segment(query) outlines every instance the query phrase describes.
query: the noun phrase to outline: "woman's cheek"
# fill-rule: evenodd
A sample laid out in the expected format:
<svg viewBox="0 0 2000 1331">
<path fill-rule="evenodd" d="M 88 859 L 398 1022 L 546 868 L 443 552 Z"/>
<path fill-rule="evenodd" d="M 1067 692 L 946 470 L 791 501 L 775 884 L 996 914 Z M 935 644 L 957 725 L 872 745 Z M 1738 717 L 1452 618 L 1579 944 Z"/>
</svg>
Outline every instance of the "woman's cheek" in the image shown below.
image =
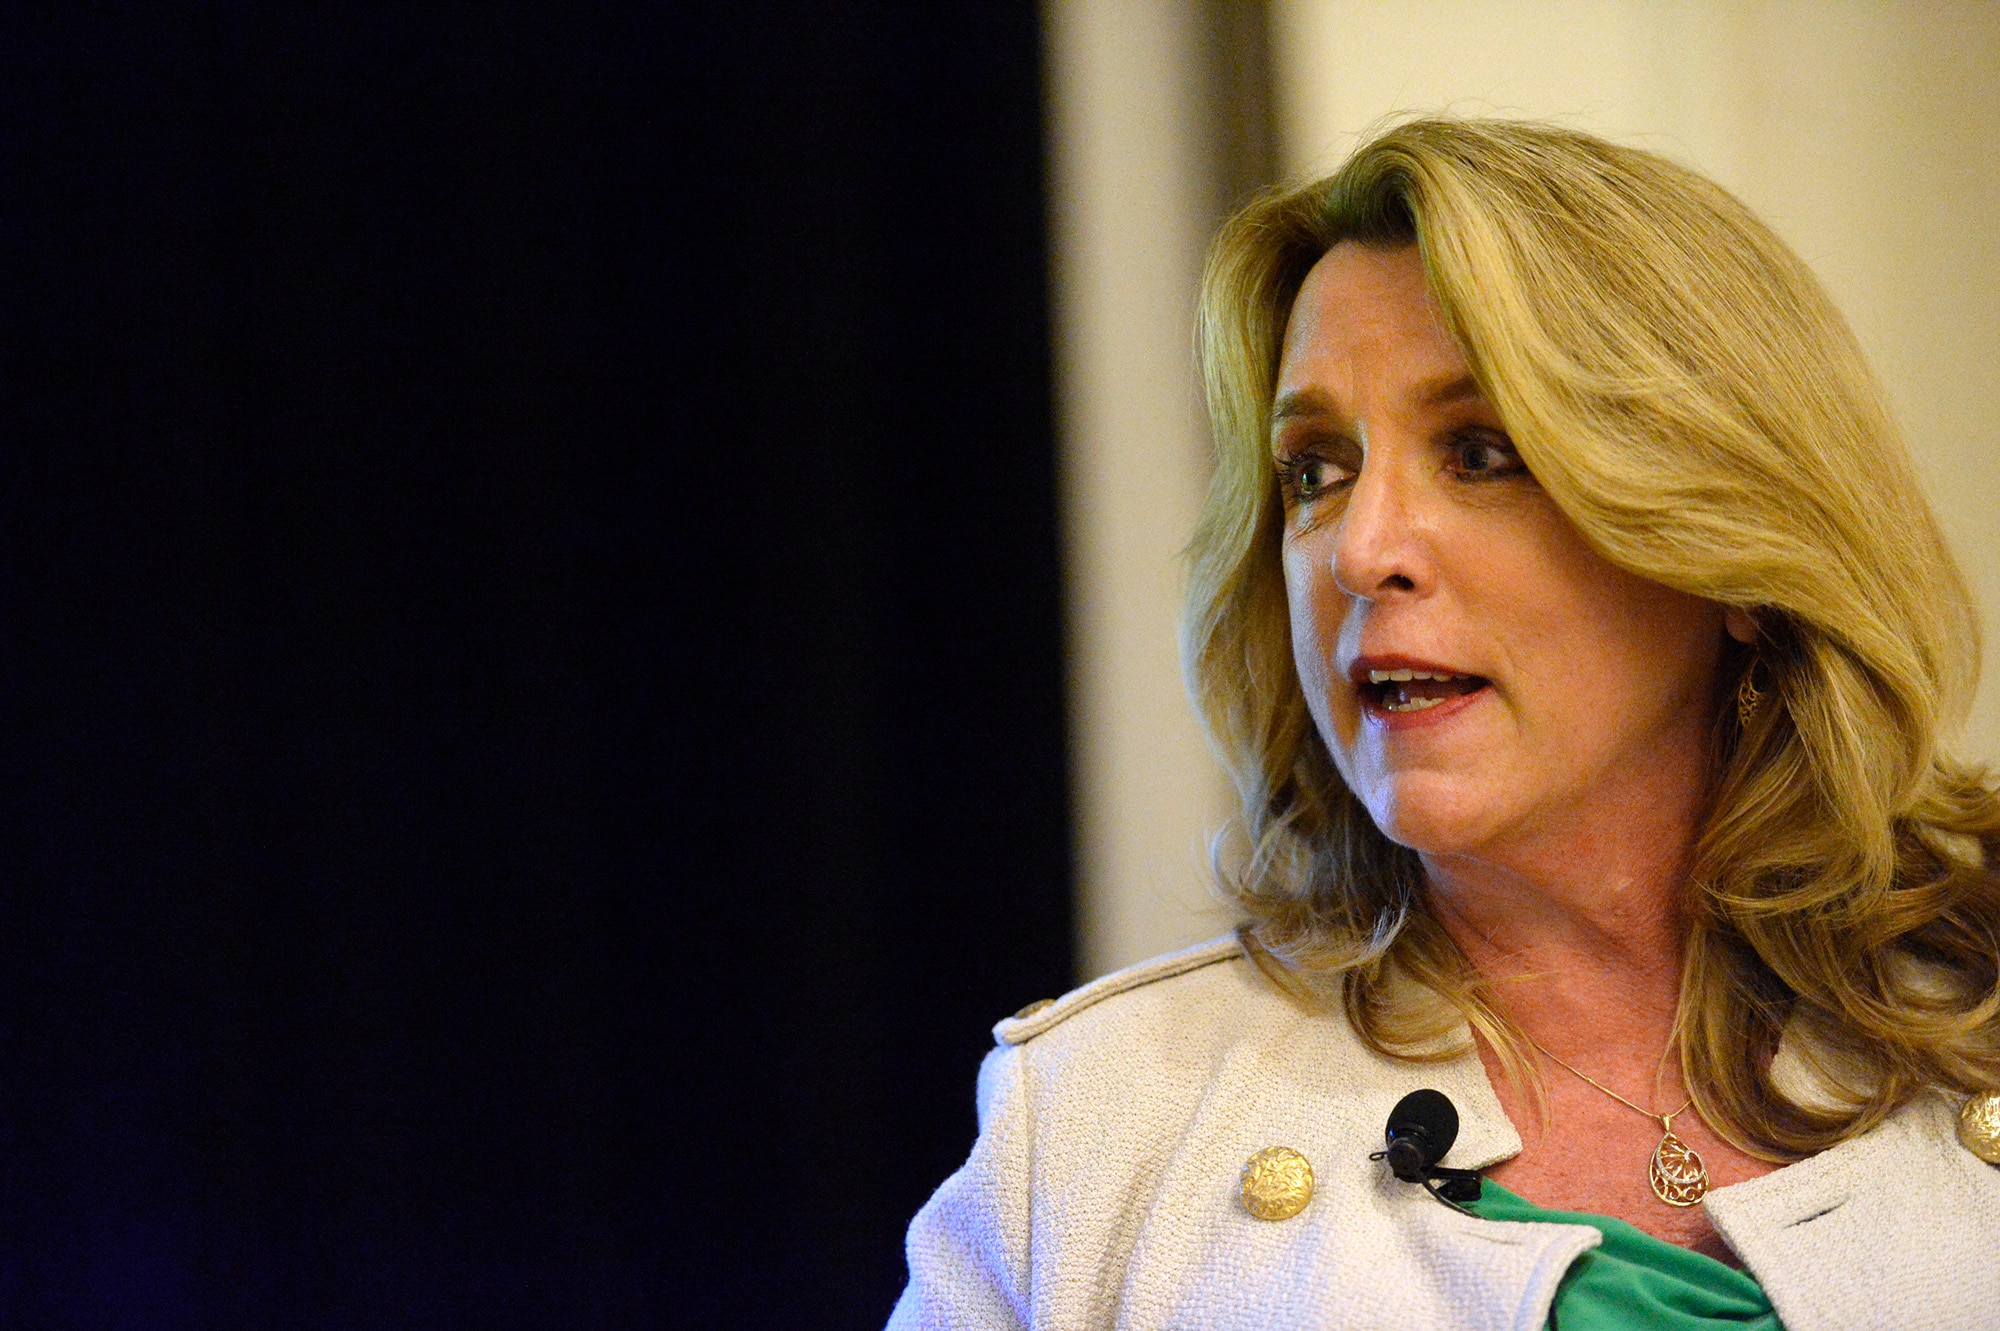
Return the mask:
<svg viewBox="0 0 2000 1331">
<path fill-rule="evenodd" d="M 1359 729 L 1359 704 L 1346 680 L 1338 676 L 1334 664 L 1346 601 L 1332 581 L 1329 562 L 1311 558 L 1309 551 L 1288 545 L 1284 556 L 1292 644 L 1295 667 L 1308 708 L 1324 740 L 1338 754 L 1352 747 Z"/>
</svg>

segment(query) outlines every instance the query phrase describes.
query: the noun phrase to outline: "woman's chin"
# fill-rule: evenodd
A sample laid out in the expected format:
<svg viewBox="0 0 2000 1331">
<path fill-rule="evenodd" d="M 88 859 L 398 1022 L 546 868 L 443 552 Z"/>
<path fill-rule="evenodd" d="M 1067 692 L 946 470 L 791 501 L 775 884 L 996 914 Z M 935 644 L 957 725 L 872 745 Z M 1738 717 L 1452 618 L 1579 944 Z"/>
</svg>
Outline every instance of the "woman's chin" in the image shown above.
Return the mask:
<svg viewBox="0 0 2000 1331">
<path fill-rule="evenodd" d="M 1470 854 L 1494 839 L 1503 820 L 1487 801 L 1478 799 L 1460 784 L 1425 772 L 1391 780 L 1383 789 L 1363 799 L 1377 828 L 1390 840 L 1424 855 Z"/>
</svg>

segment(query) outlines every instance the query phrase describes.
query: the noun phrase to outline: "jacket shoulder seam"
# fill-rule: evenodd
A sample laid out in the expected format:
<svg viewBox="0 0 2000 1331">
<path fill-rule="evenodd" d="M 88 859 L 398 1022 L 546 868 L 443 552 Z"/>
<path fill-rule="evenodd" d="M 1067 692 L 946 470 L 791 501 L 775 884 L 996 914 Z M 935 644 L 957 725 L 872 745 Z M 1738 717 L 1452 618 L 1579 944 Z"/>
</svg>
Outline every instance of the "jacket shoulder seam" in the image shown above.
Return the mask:
<svg viewBox="0 0 2000 1331">
<path fill-rule="evenodd" d="M 1142 962 L 1091 981 L 1044 1006 L 1031 1006 L 1025 1013 L 999 1021 L 992 1029 L 997 1042 L 1003 1045 L 1020 1045 L 1105 999 L 1215 964 L 1244 957 L 1238 938 L 1232 934 Z"/>
</svg>

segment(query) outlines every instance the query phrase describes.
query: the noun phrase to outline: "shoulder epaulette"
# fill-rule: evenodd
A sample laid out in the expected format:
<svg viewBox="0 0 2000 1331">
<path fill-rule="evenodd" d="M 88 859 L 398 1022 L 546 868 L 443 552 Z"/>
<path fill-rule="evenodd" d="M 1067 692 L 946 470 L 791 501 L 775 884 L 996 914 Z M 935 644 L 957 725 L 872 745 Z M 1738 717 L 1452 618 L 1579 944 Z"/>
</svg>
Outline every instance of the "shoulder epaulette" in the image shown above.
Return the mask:
<svg viewBox="0 0 2000 1331">
<path fill-rule="evenodd" d="M 992 1027 L 997 1042 L 1016 1046 L 1050 1029 L 1079 1012 L 1109 997 L 1207 966 L 1244 956 L 1239 941 L 1233 934 L 1142 962 L 1099 978 L 1056 999 L 1034 1002 Z"/>
</svg>

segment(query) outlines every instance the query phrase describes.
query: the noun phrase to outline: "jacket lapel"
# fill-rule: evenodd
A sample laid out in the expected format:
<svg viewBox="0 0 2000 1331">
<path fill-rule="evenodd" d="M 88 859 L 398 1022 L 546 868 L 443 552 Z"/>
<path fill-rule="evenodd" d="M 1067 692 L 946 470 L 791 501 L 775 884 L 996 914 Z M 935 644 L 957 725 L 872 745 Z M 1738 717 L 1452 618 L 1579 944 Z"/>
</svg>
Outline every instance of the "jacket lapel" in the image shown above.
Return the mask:
<svg viewBox="0 0 2000 1331">
<path fill-rule="evenodd" d="M 1718 1230 L 1762 1284 L 1787 1331 L 1846 1331 L 1877 1327 L 1899 1331 L 1943 1330 L 1979 1324 L 2000 1308 L 2000 1173 L 1956 1144 L 1954 1128 L 1955 1107 L 1937 1095 L 1924 1095 L 1870 1132 L 1771 1174 L 1711 1193 L 1704 1206 Z"/>
</svg>

